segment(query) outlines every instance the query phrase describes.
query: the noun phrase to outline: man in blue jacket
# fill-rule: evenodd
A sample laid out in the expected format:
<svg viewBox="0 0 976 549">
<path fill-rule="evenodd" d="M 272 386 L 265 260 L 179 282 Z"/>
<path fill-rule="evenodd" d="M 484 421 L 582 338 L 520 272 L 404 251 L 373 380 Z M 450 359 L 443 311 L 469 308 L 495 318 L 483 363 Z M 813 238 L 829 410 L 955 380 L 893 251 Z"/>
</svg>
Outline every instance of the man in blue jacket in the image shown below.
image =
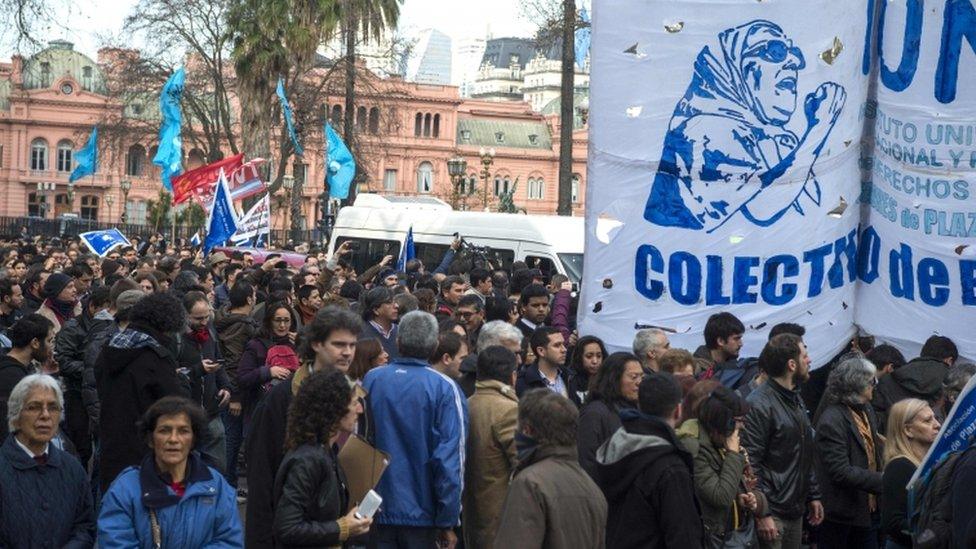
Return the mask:
<svg viewBox="0 0 976 549">
<path fill-rule="evenodd" d="M 377 486 L 377 491 L 384 499 L 370 538 L 370 547 L 379 549 L 432 547 L 435 541 L 452 548 L 457 541 L 453 530 L 459 523 L 467 426 L 467 404 L 457 385 L 449 378 L 431 368 L 428 360 L 438 345 L 438 324 L 434 317 L 427 312 L 415 311 L 402 316 L 397 337 L 400 358 L 384 367 L 371 370 L 364 381 L 370 411 L 375 423 L 375 445 L 391 455 L 390 464 Z"/>
</svg>

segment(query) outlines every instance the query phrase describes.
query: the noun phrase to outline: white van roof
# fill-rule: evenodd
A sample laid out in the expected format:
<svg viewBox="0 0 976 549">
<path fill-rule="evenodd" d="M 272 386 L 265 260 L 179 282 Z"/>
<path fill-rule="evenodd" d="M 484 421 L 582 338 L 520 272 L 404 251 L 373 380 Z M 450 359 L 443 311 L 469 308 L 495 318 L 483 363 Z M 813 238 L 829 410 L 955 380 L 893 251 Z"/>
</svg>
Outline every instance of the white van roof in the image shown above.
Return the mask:
<svg viewBox="0 0 976 549">
<path fill-rule="evenodd" d="M 340 229 L 406 232 L 411 225 L 415 235 L 423 234 L 449 236 L 456 232 L 477 242 L 478 238 L 495 239 L 512 239 L 552 246 L 555 251 L 567 253 L 583 253 L 584 219 L 580 217 L 548 216 L 466 211 L 454 211 L 447 203 L 432 197 L 389 197 L 365 193 L 358 196 L 354 206 L 343 208 L 337 218 L 335 228 Z"/>
</svg>

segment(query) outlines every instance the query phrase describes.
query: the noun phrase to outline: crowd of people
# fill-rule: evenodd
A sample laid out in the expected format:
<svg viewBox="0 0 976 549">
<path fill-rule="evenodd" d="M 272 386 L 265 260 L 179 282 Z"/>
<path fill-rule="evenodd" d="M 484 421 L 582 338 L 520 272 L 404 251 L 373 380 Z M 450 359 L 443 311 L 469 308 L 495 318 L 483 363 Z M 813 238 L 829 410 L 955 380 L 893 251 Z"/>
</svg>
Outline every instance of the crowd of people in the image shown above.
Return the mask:
<svg viewBox="0 0 976 549">
<path fill-rule="evenodd" d="M 912 548 L 916 533 L 906 486 L 939 433 L 940 425 L 976 368 L 960 359 L 954 342 L 936 334 L 910 362 L 896 348 L 862 335 L 826 365 L 811 365 L 801 324 L 777 324 L 757 358 L 740 356 L 746 326 L 728 311 L 712 315 L 702 330 L 703 345 L 694 351 L 670 347 L 668 332 L 652 328 L 636 332 L 631 350 L 610 353 L 604 342 L 575 328 L 576 293 L 567 277 L 518 262 L 503 267 L 454 243 L 433 270 L 415 258 L 396 270 L 389 255 L 359 274 L 349 261 L 350 244 L 342 243 L 331 257 L 323 250 L 309 249 L 303 266 L 293 268 L 272 253 L 259 265 L 246 250 L 210 253 L 154 238 L 97 258 L 71 238 L 0 240 L 0 403 L 6 419 L 0 430 L 0 547 L 177 547 L 574 548 L 741 547 Z M 947 484 L 947 547 L 976 547 L 976 508 L 965 504 L 976 472 L 976 454 L 965 451 Z M 383 501 L 375 515 L 359 513 L 362 494 L 353 493 L 344 449 L 354 439 L 389 457 L 374 489 Z"/>
</svg>

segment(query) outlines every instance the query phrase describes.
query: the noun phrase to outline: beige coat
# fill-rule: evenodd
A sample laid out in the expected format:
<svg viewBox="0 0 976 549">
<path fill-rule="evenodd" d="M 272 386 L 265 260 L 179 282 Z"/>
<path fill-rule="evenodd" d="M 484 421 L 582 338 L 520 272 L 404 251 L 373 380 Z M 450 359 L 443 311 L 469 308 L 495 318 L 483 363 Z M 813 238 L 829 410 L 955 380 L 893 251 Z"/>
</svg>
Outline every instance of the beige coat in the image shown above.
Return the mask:
<svg viewBox="0 0 976 549">
<path fill-rule="evenodd" d="M 493 543 L 512 472 L 516 462 L 514 438 L 517 426 L 518 401 L 514 389 L 510 385 L 494 380 L 476 382 L 475 392 L 468 400 L 470 428 L 465 469 L 465 488 L 463 496 L 463 524 L 465 547 L 472 549 L 490 548 Z"/>
<path fill-rule="evenodd" d="M 55 337 L 63 326 L 52 309 L 45 303 L 43 303 L 36 312 L 38 314 L 49 320 L 53 324 L 54 330 L 53 330 Z M 82 312 L 82 307 L 80 302 L 75 304 L 74 313 L 74 317 L 80 316 Z"/>
</svg>

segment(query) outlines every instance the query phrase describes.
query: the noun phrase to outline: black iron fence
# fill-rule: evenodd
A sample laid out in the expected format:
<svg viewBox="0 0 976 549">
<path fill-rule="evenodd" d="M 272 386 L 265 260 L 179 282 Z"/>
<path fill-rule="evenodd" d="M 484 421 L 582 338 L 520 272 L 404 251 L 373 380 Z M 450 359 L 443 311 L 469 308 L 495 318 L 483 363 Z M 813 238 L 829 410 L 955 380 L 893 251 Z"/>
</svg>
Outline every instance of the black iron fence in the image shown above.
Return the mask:
<svg viewBox="0 0 976 549">
<path fill-rule="evenodd" d="M 162 234 L 167 240 L 174 236 L 178 239 L 190 239 L 198 228 L 194 227 L 177 225 L 174 232 L 172 226 L 156 227 L 151 225 L 110 223 L 78 218 L 69 218 L 47 219 L 36 217 L 0 217 L 0 237 L 12 239 L 20 236 L 25 226 L 29 237 L 41 236 L 47 238 L 60 237 L 72 237 L 84 232 L 117 228 L 128 238 L 138 237 L 145 240 L 156 234 Z M 288 245 L 292 238 L 292 230 L 271 229 L 271 247 L 279 248 Z M 316 244 L 321 243 L 321 233 L 318 229 L 298 231 L 299 240 L 293 244 L 309 243 Z"/>
</svg>

